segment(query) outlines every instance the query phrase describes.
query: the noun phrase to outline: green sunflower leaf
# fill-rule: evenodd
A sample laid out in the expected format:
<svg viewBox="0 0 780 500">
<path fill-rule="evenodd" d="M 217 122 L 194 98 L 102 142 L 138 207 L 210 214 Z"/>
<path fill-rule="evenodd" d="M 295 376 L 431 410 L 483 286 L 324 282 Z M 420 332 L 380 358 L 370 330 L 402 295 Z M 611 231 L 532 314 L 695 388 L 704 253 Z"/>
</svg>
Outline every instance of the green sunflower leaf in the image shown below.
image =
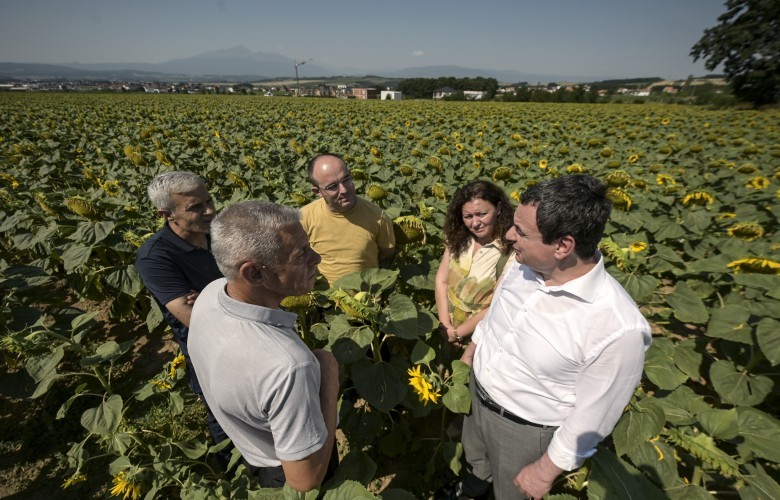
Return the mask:
<svg viewBox="0 0 780 500">
<path fill-rule="evenodd" d="M 381 411 L 388 412 L 403 400 L 405 389 L 405 378 L 390 364 L 382 361 L 375 363 L 367 359 L 363 359 L 354 363 L 351 367 L 352 371 L 352 379 L 359 394 L 370 404 Z"/>
<path fill-rule="evenodd" d="M 673 356 L 675 350 L 674 345 L 670 340 L 662 338 L 656 338 L 648 349 L 645 354 L 644 372 L 649 379 L 660 388 L 670 390 L 674 389 L 683 383 L 688 379 L 688 375 L 682 371 L 675 365 Z"/>
<path fill-rule="evenodd" d="M 777 334 L 780 332 L 780 321 L 770 318 L 764 318 L 757 324 L 756 332 L 757 340 L 763 354 L 773 366 L 780 364 L 780 335 Z"/>
<path fill-rule="evenodd" d="M 742 371 L 738 371 L 733 362 L 725 360 L 718 360 L 713 363 L 710 369 L 710 377 L 714 387 L 724 402 L 729 404 L 751 406 L 761 403 L 772 390 L 774 384 L 770 378 L 760 375 L 755 375 Z"/>
<path fill-rule="evenodd" d="M 751 328 L 748 323 L 749 313 L 745 308 L 732 305 L 727 305 L 721 308 L 710 310 L 710 318 L 707 328 L 707 336 L 724 339 L 747 344 L 753 344 L 751 332 Z"/>
<path fill-rule="evenodd" d="M 776 418 L 768 414 L 754 408 L 744 407 L 737 407 L 739 430 L 739 435 L 745 439 L 746 443 L 755 454 L 768 460 L 775 462 L 780 462 L 780 421 Z"/>
<path fill-rule="evenodd" d="M 621 459 L 612 452 L 601 447 L 592 458 L 592 468 L 588 480 L 588 500 L 603 500 L 637 498 L 648 500 L 662 500 L 666 498 L 665 494 L 634 467 Z"/>
<path fill-rule="evenodd" d="M 679 321 L 700 324 L 706 323 L 709 316 L 706 308 L 701 298 L 684 282 L 679 282 L 676 287 L 674 292 L 666 297 L 666 301 L 671 305 L 674 310 L 674 315 Z"/>
<path fill-rule="evenodd" d="M 663 428 L 666 419 L 663 409 L 654 398 L 647 398 L 629 406 L 628 411 L 623 414 L 617 424 L 612 434 L 616 452 L 621 456 L 626 454 L 643 442 L 659 434 Z"/>
</svg>

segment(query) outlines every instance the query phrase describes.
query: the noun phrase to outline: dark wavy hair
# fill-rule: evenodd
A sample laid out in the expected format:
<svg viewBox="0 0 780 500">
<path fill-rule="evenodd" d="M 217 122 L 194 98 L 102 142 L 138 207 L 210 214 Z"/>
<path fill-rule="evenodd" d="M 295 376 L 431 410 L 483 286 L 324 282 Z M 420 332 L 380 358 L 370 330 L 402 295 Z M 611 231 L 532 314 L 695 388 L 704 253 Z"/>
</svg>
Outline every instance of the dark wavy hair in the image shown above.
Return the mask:
<svg viewBox="0 0 780 500">
<path fill-rule="evenodd" d="M 576 255 L 583 259 L 592 257 L 595 253 L 602 236 L 611 211 L 611 201 L 606 197 L 607 186 L 597 179 L 588 175 L 579 174 L 564 176 L 539 183 L 528 188 L 521 196 L 521 204 L 536 206 L 536 222 L 544 244 L 550 244 L 564 236 L 572 236 L 576 243 L 575 248 Z"/>
<path fill-rule="evenodd" d="M 500 210 L 496 217 L 493 238 L 500 238 L 502 253 L 507 254 L 511 251 L 511 246 L 504 236 L 513 223 L 513 206 L 504 192 L 498 186 L 488 181 L 476 180 L 467 184 L 457 191 L 448 208 L 444 228 L 446 243 L 448 250 L 453 258 L 458 258 L 468 247 L 472 234 L 463 222 L 462 211 L 464 204 L 475 199 L 481 199 L 490 203 Z"/>
</svg>

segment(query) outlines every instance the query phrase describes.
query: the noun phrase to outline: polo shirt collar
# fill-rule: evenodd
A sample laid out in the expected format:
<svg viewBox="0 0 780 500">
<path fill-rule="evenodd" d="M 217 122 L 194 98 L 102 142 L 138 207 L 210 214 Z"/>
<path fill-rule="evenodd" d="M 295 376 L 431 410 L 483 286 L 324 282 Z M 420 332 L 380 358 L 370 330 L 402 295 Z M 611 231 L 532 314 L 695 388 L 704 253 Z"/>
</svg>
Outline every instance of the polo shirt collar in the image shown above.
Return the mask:
<svg viewBox="0 0 780 500">
<path fill-rule="evenodd" d="M 200 249 L 201 248 L 188 242 L 176 234 L 170 227 L 167 221 L 166 221 L 162 230 L 161 238 L 182 252 L 188 252 Z M 210 250 L 210 235 L 207 234 L 208 247 Z"/>
<path fill-rule="evenodd" d="M 218 297 L 218 301 L 220 306 L 227 312 L 246 320 L 265 324 L 271 326 L 295 330 L 295 322 L 297 314 L 284 311 L 280 309 L 274 309 L 238 301 L 230 297 L 225 291 L 227 280 L 222 277 Z"/>
</svg>

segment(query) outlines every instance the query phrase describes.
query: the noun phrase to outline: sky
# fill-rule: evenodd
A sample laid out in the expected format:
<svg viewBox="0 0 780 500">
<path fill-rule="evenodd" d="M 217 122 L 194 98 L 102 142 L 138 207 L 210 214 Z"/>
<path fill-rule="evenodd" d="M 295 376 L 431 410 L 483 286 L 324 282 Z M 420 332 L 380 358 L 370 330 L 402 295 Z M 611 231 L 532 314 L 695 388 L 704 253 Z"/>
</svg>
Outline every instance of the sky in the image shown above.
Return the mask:
<svg viewBox="0 0 780 500">
<path fill-rule="evenodd" d="M 254 52 L 271 52 L 299 61 L 311 58 L 320 66 L 357 69 L 400 68 L 439 65 L 456 65 L 470 68 L 521 71 L 529 73 L 588 76 L 684 78 L 709 74 L 701 60 L 695 63 L 689 55 L 691 48 L 726 9 L 722 0 L 444 0 L 343 1 L 339 0 L 0 0 L 0 62 L 47 63 L 51 64 L 129 62 L 158 63 L 240 45 Z"/>
</svg>

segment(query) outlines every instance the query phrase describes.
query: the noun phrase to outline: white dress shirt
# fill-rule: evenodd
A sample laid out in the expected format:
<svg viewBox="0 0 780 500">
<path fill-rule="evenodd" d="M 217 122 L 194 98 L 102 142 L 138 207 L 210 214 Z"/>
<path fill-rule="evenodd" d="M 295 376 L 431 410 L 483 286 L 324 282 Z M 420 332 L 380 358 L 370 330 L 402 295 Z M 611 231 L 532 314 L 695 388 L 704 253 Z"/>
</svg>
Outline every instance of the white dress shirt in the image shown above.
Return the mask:
<svg viewBox="0 0 780 500">
<path fill-rule="evenodd" d="M 487 315 L 479 324 L 472 337 L 476 347 L 473 368 L 476 379 L 494 401 L 512 413 L 534 423 L 559 427 L 548 449 L 548 455 L 557 466 L 565 470 L 577 468 L 596 451 L 595 446 L 612 431 L 640 380 L 643 368 L 644 354 L 651 341 L 650 327 L 627 292 L 604 269 L 602 256 L 597 254 L 598 262 L 587 274 L 559 286 L 546 286 L 541 275 L 526 266 L 514 263 L 496 292 Z"/>
</svg>

